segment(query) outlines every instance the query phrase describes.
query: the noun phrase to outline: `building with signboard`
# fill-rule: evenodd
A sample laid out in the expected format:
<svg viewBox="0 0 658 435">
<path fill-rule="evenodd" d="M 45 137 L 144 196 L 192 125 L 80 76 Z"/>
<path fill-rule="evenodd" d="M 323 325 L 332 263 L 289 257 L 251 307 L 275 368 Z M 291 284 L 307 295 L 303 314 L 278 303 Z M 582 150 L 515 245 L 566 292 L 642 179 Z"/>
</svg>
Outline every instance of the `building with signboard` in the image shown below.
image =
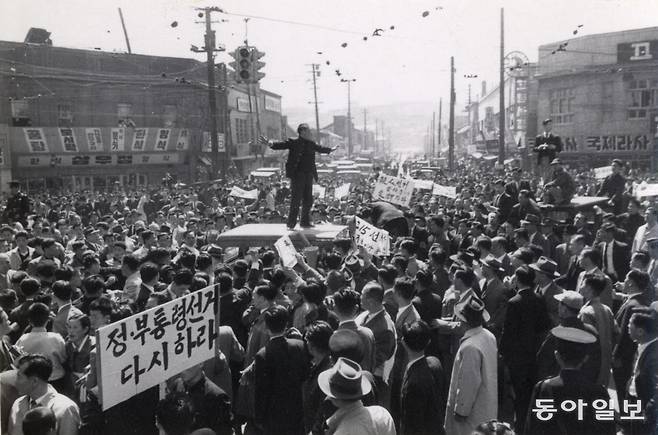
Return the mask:
<svg viewBox="0 0 658 435">
<path fill-rule="evenodd" d="M 539 46 L 537 79 L 538 87 L 538 98 L 536 128 L 541 132 L 541 120 L 552 118 L 554 132 L 562 137 L 565 148 L 559 157 L 568 162 L 589 167 L 603 166 L 616 157 L 630 162 L 632 166 L 643 168 L 656 167 L 656 145 L 658 131 L 658 27 L 584 36 Z"/>
<path fill-rule="evenodd" d="M 0 67 L 0 181 L 12 177 L 24 181 L 29 190 L 58 189 L 75 190 L 112 188 L 115 184 L 136 186 L 157 185 L 168 174 L 181 181 L 188 182 L 210 177 L 211 150 L 208 129 L 208 93 L 206 64 L 193 59 L 152 56 L 55 47 L 51 45 L 0 41 L 4 59 Z M 255 110 L 249 111 L 246 89 L 231 80 L 223 81 L 218 69 L 218 124 L 220 160 L 226 158 L 226 148 L 233 160 L 254 161 L 245 171 L 258 164 L 249 143 L 253 136 L 250 127 Z M 279 138 L 281 127 L 281 97 L 255 87 L 254 92 L 259 104 L 261 130 Z M 244 96 L 246 107 L 241 101 Z"/>
</svg>

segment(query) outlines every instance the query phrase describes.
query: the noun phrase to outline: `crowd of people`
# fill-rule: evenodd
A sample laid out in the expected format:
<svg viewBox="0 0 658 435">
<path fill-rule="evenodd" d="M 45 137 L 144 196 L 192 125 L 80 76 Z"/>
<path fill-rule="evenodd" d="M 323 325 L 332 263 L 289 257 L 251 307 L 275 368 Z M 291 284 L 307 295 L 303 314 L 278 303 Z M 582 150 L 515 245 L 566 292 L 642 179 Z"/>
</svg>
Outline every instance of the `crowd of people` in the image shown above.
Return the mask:
<svg viewBox="0 0 658 435">
<path fill-rule="evenodd" d="M 295 267 L 283 267 L 273 246 L 263 246 L 237 253 L 216 244 L 221 233 L 246 223 L 297 223 L 288 216 L 294 188 L 282 177 L 264 182 L 235 177 L 222 184 L 168 185 L 134 192 L 118 188 L 111 192 L 25 195 L 16 181 L 6 202 L 0 236 L 0 381 L 2 388 L 2 433 L 18 434 L 309 434 L 615 434 L 654 434 L 657 430 L 658 369 L 658 209 L 653 202 L 641 202 L 631 194 L 633 185 L 643 180 L 617 160 L 605 181 L 562 168 L 562 162 L 551 160 L 553 173 L 540 178 L 518 168 L 486 168 L 474 161 L 459 162 L 454 171 L 436 172 L 434 182 L 458 187 L 456 199 L 416 190 L 408 208 L 374 200 L 371 193 L 380 173 L 404 173 L 388 163 L 352 184 L 348 197 L 333 198 L 333 190 L 345 181 L 336 178 L 320 181 L 326 188 L 326 198 L 307 199 L 308 185 L 296 200 L 306 227 L 328 223 L 346 225 L 351 233 L 319 248 L 317 258 L 298 253 Z M 100 327 L 213 285 L 221 298 L 217 356 L 104 411 L 97 386 L 95 333 Z M 388 230 L 392 239 L 391 256 L 374 256 L 353 242 L 354 216 Z M 602 207 L 561 218 L 553 211 L 573 195 L 606 195 Z M 260 190 L 257 200 L 240 199 L 229 195 L 231 185 Z"/>
</svg>

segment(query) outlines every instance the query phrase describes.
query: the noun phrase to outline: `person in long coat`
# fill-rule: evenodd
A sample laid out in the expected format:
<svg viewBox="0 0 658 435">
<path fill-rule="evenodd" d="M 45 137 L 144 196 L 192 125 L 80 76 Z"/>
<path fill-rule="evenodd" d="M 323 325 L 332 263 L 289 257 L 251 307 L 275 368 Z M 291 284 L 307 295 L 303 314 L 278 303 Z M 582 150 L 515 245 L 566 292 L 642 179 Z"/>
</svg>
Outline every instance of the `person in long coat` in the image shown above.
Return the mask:
<svg viewBox="0 0 658 435">
<path fill-rule="evenodd" d="M 470 328 L 465 332 L 455 359 L 450 382 L 444 427 L 447 434 L 454 435 L 470 435 L 480 423 L 495 419 L 498 411 L 497 374 L 498 351 L 495 337 L 491 332 L 483 328 L 485 312 L 484 303 L 473 294 L 455 309 L 457 314 Z"/>
</svg>

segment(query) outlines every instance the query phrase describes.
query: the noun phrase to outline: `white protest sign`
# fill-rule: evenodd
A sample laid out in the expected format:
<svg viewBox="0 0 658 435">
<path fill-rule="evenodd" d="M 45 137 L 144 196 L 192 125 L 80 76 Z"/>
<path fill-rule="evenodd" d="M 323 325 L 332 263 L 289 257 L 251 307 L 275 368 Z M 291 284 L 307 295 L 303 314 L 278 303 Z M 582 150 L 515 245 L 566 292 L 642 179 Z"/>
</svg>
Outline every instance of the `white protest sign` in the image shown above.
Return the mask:
<svg viewBox="0 0 658 435">
<path fill-rule="evenodd" d="M 384 256 L 390 255 L 390 238 L 389 234 L 386 230 L 380 229 L 357 217 L 355 217 L 355 227 L 354 240 L 356 245 L 364 247 L 367 252 L 373 255 Z"/>
<path fill-rule="evenodd" d="M 382 174 L 380 174 L 375 185 L 373 193 L 373 200 L 380 200 L 407 207 L 409 206 L 413 193 L 414 185 L 412 179 L 405 179 Z"/>
<path fill-rule="evenodd" d="M 190 367 L 215 357 L 218 322 L 219 302 L 216 287 L 210 286 L 198 291 L 100 328 L 96 334 L 96 340 L 98 376 L 103 409 L 108 409 L 119 403 L 164 381 Z"/>
<path fill-rule="evenodd" d="M 413 180 L 414 184 L 414 188 L 421 190 L 432 190 L 434 184 L 432 180 L 425 180 L 415 179 Z"/>
<path fill-rule="evenodd" d="M 349 195 L 349 192 L 351 184 L 349 183 L 345 183 L 335 189 L 334 196 L 336 199 L 340 199 Z"/>
<path fill-rule="evenodd" d="M 233 186 L 229 194 L 231 196 L 233 196 L 246 199 L 254 199 L 254 200 L 258 198 L 258 189 L 254 189 L 250 191 L 247 191 L 242 189 L 237 186 Z"/>
<path fill-rule="evenodd" d="M 638 198 L 658 196 L 658 184 L 650 184 L 643 182 L 636 186 L 635 193 L 636 198 Z"/>
<path fill-rule="evenodd" d="M 612 174 L 612 167 L 610 166 L 603 166 L 605 167 L 594 168 L 595 178 L 598 179 L 605 179 L 607 176 Z"/>
<path fill-rule="evenodd" d="M 432 195 L 438 196 L 442 196 L 450 198 L 456 198 L 457 194 L 456 193 L 456 187 L 454 186 L 445 186 L 438 184 L 435 183 L 433 188 Z"/>
<path fill-rule="evenodd" d="M 324 198 L 326 193 L 326 188 L 320 185 L 316 184 L 314 184 L 312 189 L 312 193 L 314 197 Z"/>
<path fill-rule="evenodd" d="M 284 235 L 275 242 L 274 245 L 277 250 L 282 261 L 284 267 L 291 268 L 297 264 L 297 260 L 295 255 L 297 252 L 289 237 L 286 235 Z"/>
</svg>

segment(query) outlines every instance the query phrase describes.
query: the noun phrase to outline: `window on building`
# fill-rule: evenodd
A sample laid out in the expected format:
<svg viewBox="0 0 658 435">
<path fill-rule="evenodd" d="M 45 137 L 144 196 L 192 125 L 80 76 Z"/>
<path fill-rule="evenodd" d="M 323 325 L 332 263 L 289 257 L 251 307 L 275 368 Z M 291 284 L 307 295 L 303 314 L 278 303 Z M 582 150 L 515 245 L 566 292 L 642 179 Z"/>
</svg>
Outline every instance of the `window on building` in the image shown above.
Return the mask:
<svg viewBox="0 0 658 435">
<path fill-rule="evenodd" d="M 574 110 L 575 94 L 573 89 L 567 88 L 557 89 L 551 90 L 549 94 L 550 108 L 550 117 L 553 121 L 554 124 L 568 124 L 573 122 L 574 116 Z"/>
<path fill-rule="evenodd" d="M 72 109 L 70 104 L 57 104 L 58 121 L 58 125 L 63 126 L 71 126 L 73 119 Z"/>
<path fill-rule="evenodd" d="M 28 100 L 24 99 L 11 99 L 10 102 L 11 106 L 12 118 L 12 125 L 17 127 L 24 126 L 30 126 L 31 124 Z"/>
<path fill-rule="evenodd" d="M 250 138 L 250 133 L 249 124 L 247 119 L 243 119 L 237 118 L 235 121 L 235 126 L 237 143 L 245 143 L 249 142 Z"/>
<path fill-rule="evenodd" d="M 628 119 L 646 119 L 651 109 L 658 108 L 658 80 L 641 79 L 639 80 L 632 80 L 629 82 L 628 99 Z"/>
</svg>

